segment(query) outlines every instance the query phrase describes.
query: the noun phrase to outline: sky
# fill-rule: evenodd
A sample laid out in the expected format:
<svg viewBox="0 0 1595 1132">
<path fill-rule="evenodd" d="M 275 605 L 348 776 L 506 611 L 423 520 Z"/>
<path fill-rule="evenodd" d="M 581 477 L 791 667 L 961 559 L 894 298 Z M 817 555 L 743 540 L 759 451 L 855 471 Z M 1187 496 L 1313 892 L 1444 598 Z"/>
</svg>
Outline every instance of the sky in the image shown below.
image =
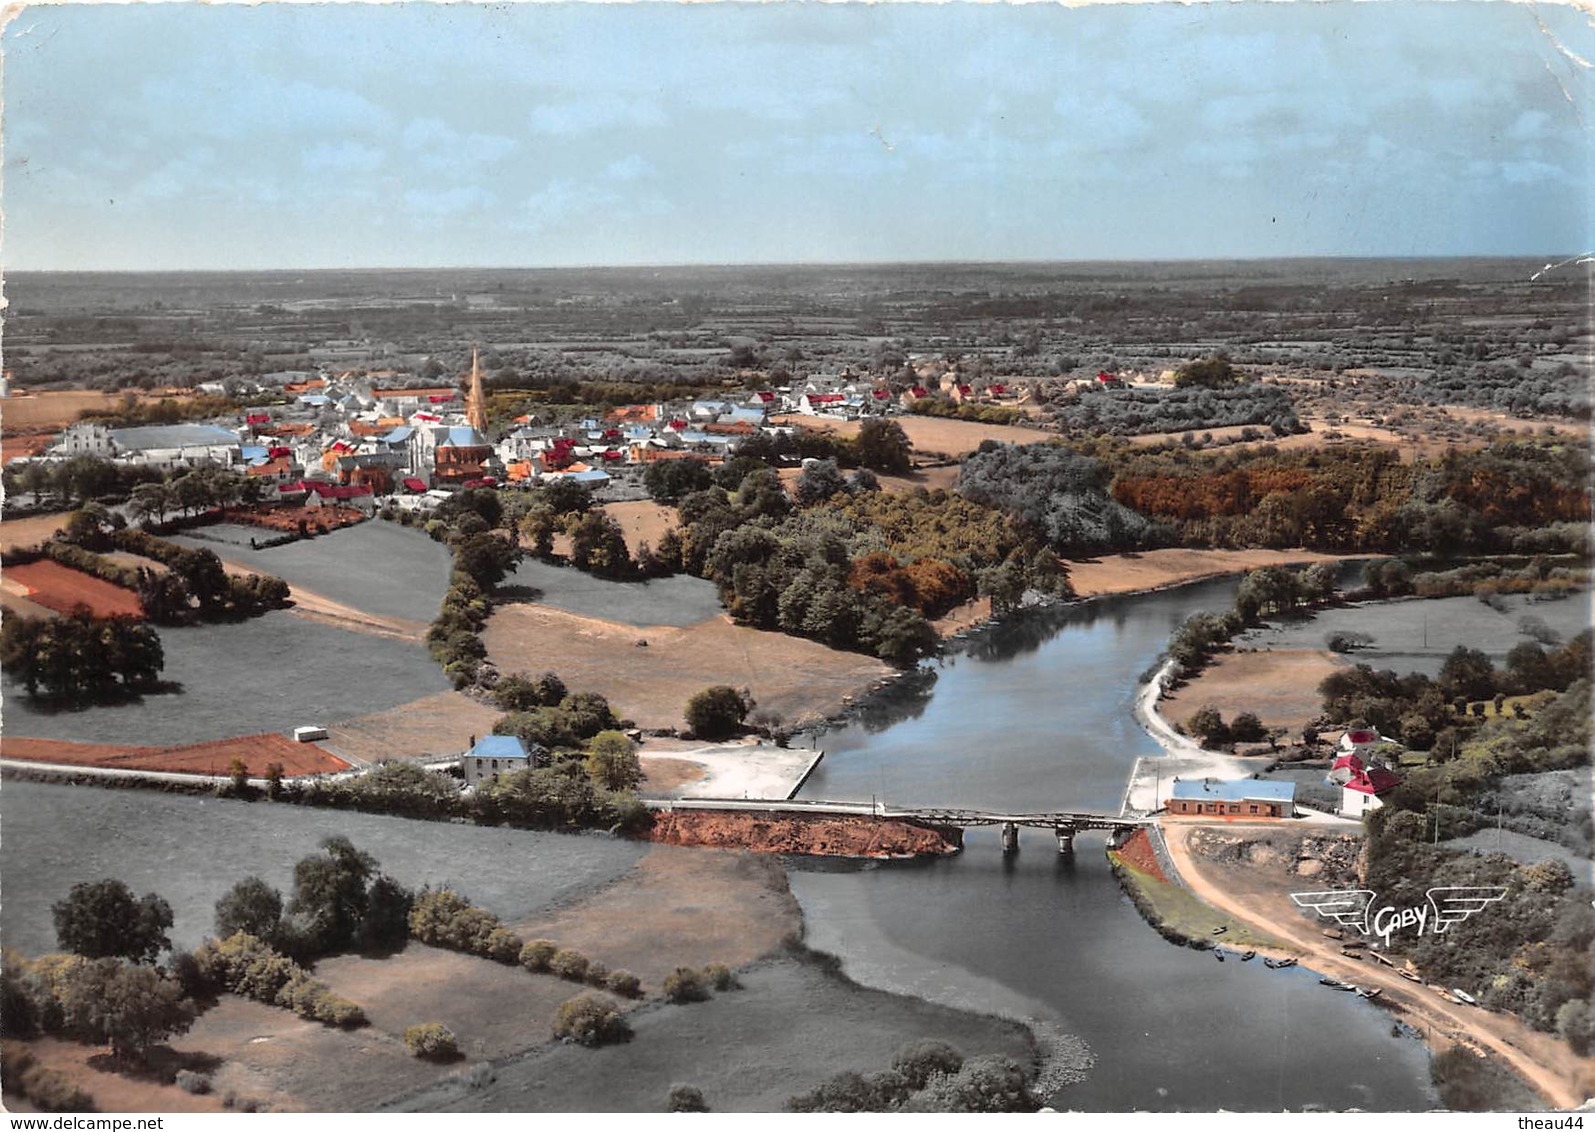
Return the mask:
<svg viewBox="0 0 1595 1132">
<path fill-rule="evenodd" d="M 123 270 L 1223 258 L 1307 256 L 1571 255 L 1591 250 L 1594 16 L 1560 4 L 1394 0 L 1066 6 L 949 3 L 62 4 L 25 7 L 0 33 L 4 56 L 0 262 L 9 270 Z"/>
</svg>

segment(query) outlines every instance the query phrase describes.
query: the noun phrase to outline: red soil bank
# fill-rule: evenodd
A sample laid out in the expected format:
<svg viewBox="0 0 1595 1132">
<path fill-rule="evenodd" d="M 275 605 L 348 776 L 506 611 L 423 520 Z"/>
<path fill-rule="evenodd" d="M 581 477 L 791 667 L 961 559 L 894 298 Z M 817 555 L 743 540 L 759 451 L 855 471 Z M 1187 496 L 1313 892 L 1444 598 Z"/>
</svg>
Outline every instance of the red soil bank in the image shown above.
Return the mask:
<svg viewBox="0 0 1595 1132">
<path fill-rule="evenodd" d="M 56 612 L 68 615 L 77 604 L 87 604 L 96 617 L 127 615 L 143 618 L 143 610 L 137 595 L 130 591 L 67 567 L 52 560 L 44 559 L 37 562 L 5 568 L 7 578 L 28 587 L 28 600 Z"/>
<path fill-rule="evenodd" d="M 1136 869 L 1153 877 L 1159 881 L 1167 883 L 1167 878 L 1156 856 L 1145 829 L 1136 829 L 1117 851 L 1120 857 L 1128 864 Z"/>
<path fill-rule="evenodd" d="M 648 839 L 666 844 L 747 849 L 760 852 L 864 858 L 887 858 L 950 854 L 961 849 L 961 831 L 937 829 L 905 822 L 839 815 L 780 814 L 744 811 L 680 811 L 656 814 Z"/>
</svg>

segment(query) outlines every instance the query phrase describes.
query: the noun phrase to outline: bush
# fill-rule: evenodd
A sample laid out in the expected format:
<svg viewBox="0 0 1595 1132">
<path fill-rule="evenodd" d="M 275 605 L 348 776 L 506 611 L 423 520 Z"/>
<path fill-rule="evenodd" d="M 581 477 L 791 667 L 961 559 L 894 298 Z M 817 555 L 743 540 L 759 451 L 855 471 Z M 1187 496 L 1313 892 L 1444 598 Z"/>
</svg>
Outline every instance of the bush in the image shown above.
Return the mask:
<svg viewBox="0 0 1595 1132">
<path fill-rule="evenodd" d="M 340 1027 L 362 1026 L 366 1020 L 359 1006 L 334 994 L 307 971 L 257 938 L 244 933 L 238 933 L 224 940 L 208 940 L 193 952 L 192 960 L 200 978 L 211 984 L 266 1004 L 284 1007 L 305 1018 Z"/>
<path fill-rule="evenodd" d="M 553 1027 L 553 1037 L 593 1047 L 627 1040 L 631 1035 L 630 1026 L 616 1010 L 603 1000 L 590 994 L 582 994 L 562 1004 L 557 1011 Z"/>
<path fill-rule="evenodd" d="M 17 1081 L 18 1092 L 42 1112 L 96 1112 L 91 1097 L 60 1072 L 34 1064 L 20 1075 Z"/>
<path fill-rule="evenodd" d="M 892 1068 L 903 1075 L 914 1090 L 923 1089 L 933 1074 L 956 1074 L 964 1063 L 964 1056 L 957 1048 L 944 1041 L 929 1039 L 923 1039 L 904 1046 L 893 1056 Z"/>
<path fill-rule="evenodd" d="M 573 950 L 561 949 L 550 960 L 549 969 L 560 978 L 578 982 L 584 981 L 590 961 L 582 954 Z"/>
<path fill-rule="evenodd" d="M 708 739 L 727 738 L 737 733 L 746 717 L 749 706 L 740 692 L 729 686 L 719 685 L 707 688 L 691 697 L 685 707 L 684 716 L 689 727 L 696 736 Z"/>
<path fill-rule="evenodd" d="M 585 972 L 585 981 L 596 988 L 603 989 L 607 988 L 610 971 L 604 963 L 594 960 L 589 962 Z"/>
<path fill-rule="evenodd" d="M 628 998 L 634 998 L 641 997 L 642 992 L 639 977 L 625 969 L 618 969 L 610 973 L 607 983 L 607 988 L 611 993 Z"/>
<path fill-rule="evenodd" d="M 523 947 L 523 942 L 518 935 L 506 928 L 498 927 L 489 933 L 485 942 L 485 955 L 498 962 L 512 965 L 517 963 Z"/>
<path fill-rule="evenodd" d="M 458 1056 L 457 1038 L 453 1031 L 442 1023 L 432 1022 L 411 1026 L 404 1032 L 404 1040 L 407 1050 L 416 1057 L 431 1060 L 451 1060 Z"/>
<path fill-rule="evenodd" d="M 663 982 L 663 992 L 669 1001 L 680 1004 L 704 1001 L 709 997 L 708 991 L 703 984 L 702 975 L 697 970 L 678 966 Z"/>
<path fill-rule="evenodd" d="M 733 972 L 727 965 L 717 963 L 706 966 L 702 972 L 703 979 L 707 982 L 717 991 L 722 992 L 740 988 L 740 983 Z"/>
<path fill-rule="evenodd" d="M 207 1075 L 190 1070 L 184 1069 L 177 1072 L 175 1078 L 175 1084 L 185 1092 L 195 1095 L 208 1095 L 212 1089 L 212 1079 Z"/>
<path fill-rule="evenodd" d="M 551 962 L 559 950 L 556 944 L 546 939 L 538 939 L 525 944 L 519 954 L 519 963 L 530 972 L 546 972 L 550 970 Z"/>
<path fill-rule="evenodd" d="M 669 1091 L 666 1112 L 710 1112 L 701 1091 L 697 1087 L 689 1085 L 673 1085 Z"/>
</svg>

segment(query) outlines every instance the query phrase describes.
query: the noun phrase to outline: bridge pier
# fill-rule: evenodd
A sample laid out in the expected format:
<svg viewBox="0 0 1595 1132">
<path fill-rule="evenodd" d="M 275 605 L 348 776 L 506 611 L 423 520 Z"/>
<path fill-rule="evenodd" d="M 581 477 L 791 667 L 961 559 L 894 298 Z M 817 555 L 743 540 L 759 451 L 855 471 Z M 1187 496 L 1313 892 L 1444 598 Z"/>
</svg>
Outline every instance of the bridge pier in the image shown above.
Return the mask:
<svg viewBox="0 0 1595 1132">
<path fill-rule="evenodd" d="M 1074 853 L 1074 838 L 1076 830 L 1071 826 L 1057 826 L 1055 830 L 1057 841 L 1058 853 L 1062 856 L 1072 857 Z"/>
<path fill-rule="evenodd" d="M 1002 852 L 1006 855 L 1017 854 L 1019 847 L 1018 823 L 1010 822 L 1002 822 L 1000 836 Z"/>
</svg>

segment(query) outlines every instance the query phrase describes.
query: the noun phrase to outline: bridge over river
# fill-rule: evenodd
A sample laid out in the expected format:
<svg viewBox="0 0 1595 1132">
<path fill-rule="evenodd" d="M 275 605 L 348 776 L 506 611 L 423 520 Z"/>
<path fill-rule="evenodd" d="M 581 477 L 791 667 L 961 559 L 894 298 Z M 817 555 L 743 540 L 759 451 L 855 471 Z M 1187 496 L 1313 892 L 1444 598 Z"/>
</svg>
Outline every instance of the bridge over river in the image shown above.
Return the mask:
<svg viewBox="0 0 1595 1132">
<path fill-rule="evenodd" d="M 652 809 L 662 811 L 726 811 L 793 814 L 821 814 L 869 817 L 881 820 L 898 820 L 945 827 L 966 828 L 984 826 L 1001 826 L 1001 845 L 1005 854 L 1017 851 L 1021 826 L 1054 831 L 1059 854 L 1072 855 L 1075 833 L 1087 830 L 1108 831 L 1114 841 L 1150 824 L 1152 819 L 1076 811 L 1032 813 L 1011 813 L 936 807 L 891 807 L 881 803 L 811 800 L 760 801 L 728 798 L 687 798 L 683 799 L 650 799 L 645 803 Z"/>
</svg>

